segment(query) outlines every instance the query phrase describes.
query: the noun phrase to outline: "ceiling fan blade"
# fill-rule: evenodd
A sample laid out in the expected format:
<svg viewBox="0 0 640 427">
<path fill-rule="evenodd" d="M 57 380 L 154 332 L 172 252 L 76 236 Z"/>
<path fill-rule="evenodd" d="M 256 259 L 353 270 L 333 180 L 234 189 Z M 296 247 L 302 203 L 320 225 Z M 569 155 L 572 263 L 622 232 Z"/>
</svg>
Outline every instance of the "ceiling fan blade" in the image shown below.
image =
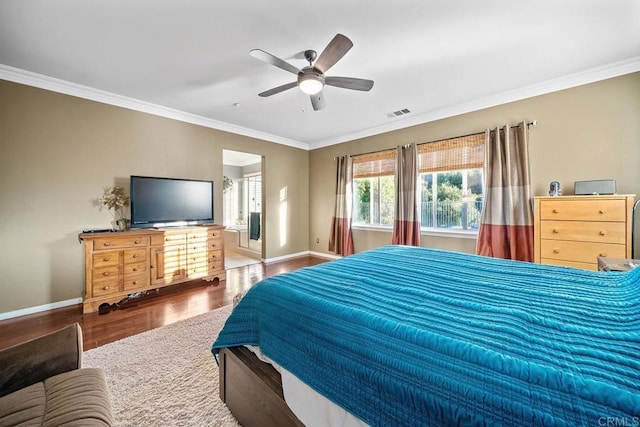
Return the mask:
<svg viewBox="0 0 640 427">
<path fill-rule="evenodd" d="M 344 77 L 325 77 L 325 84 L 328 85 L 343 88 L 362 91 L 369 91 L 373 87 L 374 83 L 372 80 L 356 78 Z"/>
<path fill-rule="evenodd" d="M 324 95 L 322 91 L 320 91 L 320 92 L 314 95 L 310 95 L 310 98 L 314 111 L 317 111 L 322 109 L 325 108 L 325 102 Z"/>
<path fill-rule="evenodd" d="M 291 82 L 271 89 L 258 94 L 258 96 L 263 97 L 267 97 L 284 91 L 293 88 L 297 86 L 297 82 Z"/>
<path fill-rule="evenodd" d="M 342 34 L 337 34 L 331 41 L 320 55 L 314 65 L 314 68 L 323 74 L 325 73 L 339 60 L 354 46 L 351 40 Z"/>
<path fill-rule="evenodd" d="M 279 58 L 271 54 L 260 49 L 254 49 L 249 52 L 251 56 L 252 56 L 260 60 L 294 74 L 297 74 L 301 72 L 298 68 Z"/>
</svg>

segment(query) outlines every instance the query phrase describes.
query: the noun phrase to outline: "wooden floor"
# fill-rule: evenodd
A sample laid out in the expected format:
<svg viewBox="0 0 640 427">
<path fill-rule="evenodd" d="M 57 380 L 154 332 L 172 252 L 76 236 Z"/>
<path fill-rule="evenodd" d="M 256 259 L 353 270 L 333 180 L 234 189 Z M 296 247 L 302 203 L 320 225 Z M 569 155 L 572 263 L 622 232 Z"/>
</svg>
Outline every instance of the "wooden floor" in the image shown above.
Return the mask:
<svg viewBox="0 0 640 427">
<path fill-rule="evenodd" d="M 266 277 L 325 262 L 328 259 L 308 256 L 267 265 L 260 263 L 227 270 L 227 280 L 215 285 L 201 281 L 159 289 L 157 294 L 132 303 L 124 308 L 117 309 L 105 314 L 92 313 L 83 315 L 81 304 L 6 320 L 0 322 L 0 349 L 4 348 L 58 329 L 78 321 L 83 330 L 84 349 L 88 350 L 126 337 L 204 313 L 231 303 L 234 296 Z"/>
</svg>

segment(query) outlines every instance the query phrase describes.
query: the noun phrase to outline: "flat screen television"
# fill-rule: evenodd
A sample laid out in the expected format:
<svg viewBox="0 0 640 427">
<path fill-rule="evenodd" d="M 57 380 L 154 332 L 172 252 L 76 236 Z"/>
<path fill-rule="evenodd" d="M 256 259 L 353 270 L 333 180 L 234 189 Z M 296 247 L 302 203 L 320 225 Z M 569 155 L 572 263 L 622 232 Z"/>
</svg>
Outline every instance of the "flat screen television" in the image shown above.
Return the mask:
<svg viewBox="0 0 640 427">
<path fill-rule="evenodd" d="M 214 220 L 214 183 L 211 181 L 169 178 L 141 176 L 130 176 L 131 228 L 154 228 L 189 225 L 212 224 Z"/>
</svg>

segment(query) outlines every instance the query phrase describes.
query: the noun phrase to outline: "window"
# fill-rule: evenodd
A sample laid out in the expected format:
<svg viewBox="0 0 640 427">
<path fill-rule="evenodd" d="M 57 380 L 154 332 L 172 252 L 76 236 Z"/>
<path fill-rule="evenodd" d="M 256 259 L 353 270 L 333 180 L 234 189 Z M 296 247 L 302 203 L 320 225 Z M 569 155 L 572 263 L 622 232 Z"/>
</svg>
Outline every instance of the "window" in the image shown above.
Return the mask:
<svg viewBox="0 0 640 427">
<path fill-rule="evenodd" d="M 358 225 L 374 225 L 389 226 L 393 225 L 395 193 L 394 186 L 394 180 L 396 157 L 396 149 L 376 152 L 353 157 L 353 224 Z"/>
<path fill-rule="evenodd" d="M 421 224 L 422 228 L 441 229 L 478 230 L 480 222 L 484 190 L 483 182 L 484 142 L 485 138 L 483 133 L 418 145 L 421 189 Z"/>
</svg>

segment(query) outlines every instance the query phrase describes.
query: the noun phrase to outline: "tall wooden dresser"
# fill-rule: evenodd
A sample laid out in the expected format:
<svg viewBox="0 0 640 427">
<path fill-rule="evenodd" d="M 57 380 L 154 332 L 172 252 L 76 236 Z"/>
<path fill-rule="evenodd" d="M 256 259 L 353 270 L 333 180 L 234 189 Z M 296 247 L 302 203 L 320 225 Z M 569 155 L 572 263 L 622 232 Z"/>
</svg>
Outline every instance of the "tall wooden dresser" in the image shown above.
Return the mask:
<svg viewBox="0 0 640 427">
<path fill-rule="evenodd" d="M 631 258 L 632 248 L 632 211 L 635 195 L 599 195 L 595 196 L 586 196 L 534 197 L 534 239 L 535 262 L 545 264 L 560 265 L 592 270 L 598 270 L 598 257 Z"/>
<path fill-rule="evenodd" d="M 222 281 L 226 279 L 223 246 L 223 226 L 212 225 L 210 226 L 178 227 L 164 230 L 143 229 L 120 232 L 92 233 L 84 233 L 79 235 L 85 246 L 85 295 L 83 305 L 83 313 L 98 311 L 101 304 L 113 304 L 132 294 L 196 279 L 216 280 Z"/>
</svg>

